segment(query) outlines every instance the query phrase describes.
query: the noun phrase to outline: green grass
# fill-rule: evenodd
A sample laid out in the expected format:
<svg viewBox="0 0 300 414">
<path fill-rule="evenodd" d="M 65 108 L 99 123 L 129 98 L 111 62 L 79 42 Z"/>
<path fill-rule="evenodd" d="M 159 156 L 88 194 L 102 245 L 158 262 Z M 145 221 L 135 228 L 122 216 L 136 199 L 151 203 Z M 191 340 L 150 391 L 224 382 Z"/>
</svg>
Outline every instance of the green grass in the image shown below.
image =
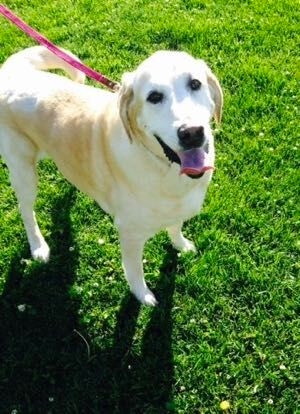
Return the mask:
<svg viewBox="0 0 300 414">
<path fill-rule="evenodd" d="M 117 80 L 155 50 L 164 48 L 185 50 L 208 61 L 220 79 L 225 93 L 224 120 L 216 138 L 217 170 L 201 214 L 186 224 L 185 233 L 195 240 L 199 253 L 195 255 L 177 255 L 163 232 L 147 243 L 145 271 L 150 285 L 159 299 L 159 307 L 152 309 L 142 307 L 130 295 L 122 273 L 117 235 L 112 222 L 93 202 L 70 186 L 58 173 L 50 161 L 42 162 L 40 190 L 36 208 L 43 231 L 52 249 L 52 259 L 48 265 L 31 262 L 28 246 L 14 195 L 9 184 L 7 169 L 2 162 L 0 170 L 0 413 L 33 413 L 180 413 L 219 413 L 221 400 L 229 400 L 231 407 L 228 413 L 300 413 L 300 399 L 299 248 L 299 164 L 299 9 L 294 1 L 182 0 L 167 1 L 89 0 L 43 2 L 14 0 L 5 2 L 25 20 L 58 44 L 75 52 L 88 64 Z M 16 51 L 34 43 L 1 17 L 0 32 L 0 62 Z"/>
</svg>

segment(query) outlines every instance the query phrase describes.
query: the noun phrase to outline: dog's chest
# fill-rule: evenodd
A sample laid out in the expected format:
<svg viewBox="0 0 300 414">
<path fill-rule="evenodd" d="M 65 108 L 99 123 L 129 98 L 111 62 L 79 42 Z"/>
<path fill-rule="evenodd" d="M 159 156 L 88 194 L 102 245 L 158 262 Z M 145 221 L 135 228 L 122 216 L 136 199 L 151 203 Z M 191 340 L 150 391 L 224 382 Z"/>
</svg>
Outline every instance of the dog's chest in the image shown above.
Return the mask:
<svg viewBox="0 0 300 414">
<path fill-rule="evenodd" d="M 187 188 L 179 185 L 175 186 L 166 185 L 163 181 L 159 183 L 151 182 L 147 186 L 136 188 L 134 192 L 123 194 L 121 198 L 125 203 L 120 211 L 120 197 L 117 210 L 117 215 L 120 221 L 125 222 L 129 225 L 138 228 L 143 228 L 151 234 L 167 227 L 184 221 L 196 215 L 200 211 L 205 195 L 208 184 L 206 180 L 201 184 L 192 186 L 192 188 Z"/>
<path fill-rule="evenodd" d="M 171 196 L 170 191 L 166 192 L 162 190 L 161 194 L 157 198 L 153 197 L 149 204 L 151 208 L 150 216 L 152 216 L 154 222 L 161 221 L 161 226 L 164 227 L 178 222 L 187 220 L 195 215 L 199 212 L 203 202 L 205 194 L 205 190 L 198 187 L 178 196 L 174 190 L 173 196 Z"/>
<path fill-rule="evenodd" d="M 193 179 L 186 176 L 181 176 L 179 166 L 174 163 L 170 165 L 154 157 L 142 147 L 130 144 L 127 139 L 118 144 L 118 151 L 114 151 L 119 173 L 116 177 L 116 184 L 112 192 L 111 214 L 115 216 L 117 222 L 132 228 L 144 229 L 146 233 L 152 234 L 167 227 L 184 221 L 196 215 L 200 211 L 212 173 L 207 171 L 201 179 Z"/>
</svg>

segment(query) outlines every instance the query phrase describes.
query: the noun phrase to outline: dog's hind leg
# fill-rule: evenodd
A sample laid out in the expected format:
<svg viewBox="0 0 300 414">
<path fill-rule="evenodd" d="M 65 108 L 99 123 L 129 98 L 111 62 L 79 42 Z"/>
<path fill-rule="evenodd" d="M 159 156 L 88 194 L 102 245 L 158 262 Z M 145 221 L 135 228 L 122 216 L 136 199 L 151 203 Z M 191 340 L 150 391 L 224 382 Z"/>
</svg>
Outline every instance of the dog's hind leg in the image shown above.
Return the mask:
<svg viewBox="0 0 300 414">
<path fill-rule="evenodd" d="M 138 236 L 136 236 L 126 231 L 119 229 L 120 239 L 122 258 L 122 262 L 126 278 L 129 284 L 131 292 L 135 295 L 140 302 L 147 305 L 154 306 L 157 304 L 156 298 L 147 286 L 144 277 L 142 258 L 144 244 L 146 240 Z"/>
<path fill-rule="evenodd" d="M 180 224 L 169 227 L 167 229 L 169 236 L 174 247 L 178 250 L 185 252 L 196 252 L 196 248 L 193 242 L 184 237 L 181 230 L 182 224 L 181 222 Z"/>
<path fill-rule="evenodd" d="M 37 149 L 32 143 L 25 138 L 14 131 L 7 131 L 8 133 L 3 136 L 3 129 L 0 138 L 0 151 L 4 158 L 9 170 L 11 183 L 15 191 L 19 203 L 19 207 L 26 231 L 28 240 L 30 245 L 31 253 L 33 258 L 44 262 L 48 261 L 50 250 L 42 235 L 35 217 L 34 204 L 37 192 L 37 181 L 38 181 L 36 169 L 37 155 Z"/>
</svg>

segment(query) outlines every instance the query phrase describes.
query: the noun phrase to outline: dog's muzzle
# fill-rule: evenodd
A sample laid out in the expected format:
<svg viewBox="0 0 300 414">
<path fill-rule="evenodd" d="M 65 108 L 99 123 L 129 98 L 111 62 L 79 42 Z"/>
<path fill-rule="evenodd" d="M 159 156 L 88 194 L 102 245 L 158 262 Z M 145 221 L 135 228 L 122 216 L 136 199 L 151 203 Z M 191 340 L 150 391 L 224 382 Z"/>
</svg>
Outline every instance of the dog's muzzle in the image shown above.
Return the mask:
<svg viewBox="0 0 300 414">
<path fill-rule="evenodd" d="M 200 147 L 193 147 L 187 148 L 187 144 L 181 151 L 176 152 L 169 147 L 159 136 L 155 134 L 155 137 L 162 148 L 165 155 L 171 163 L 176 163 L 180 165 L 180 174 L 184 174 L 194 179 L 201 178 L 205 172 L 209 170 L 214 169 L 214 167 L 209 165 L 207 158 L 208 150 L 208 146 Z M 203 141 L 204 143 L 204 136 Z"/>
</svg>

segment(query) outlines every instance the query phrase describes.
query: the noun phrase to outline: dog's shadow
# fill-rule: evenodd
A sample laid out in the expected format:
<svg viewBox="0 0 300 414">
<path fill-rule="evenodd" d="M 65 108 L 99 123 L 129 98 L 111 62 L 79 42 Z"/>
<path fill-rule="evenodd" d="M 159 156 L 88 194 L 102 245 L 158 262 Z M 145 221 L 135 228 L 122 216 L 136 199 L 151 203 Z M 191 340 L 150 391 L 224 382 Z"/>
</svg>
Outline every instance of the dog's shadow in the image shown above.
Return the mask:
<svg viewBox="0 0 300 414">
<path fill-rule="evenodd" d="M 68 247 L 74 246 L 69 213 L 76 197 L 76 191 L 68 186 L 64 194 L 53 205 L 53 229 L 60 229 L 51 236 L 53 243 L 52 258 L 49 264 L 45 265 L 32 262 L 24 263 L 21 252 L 12 263 L 0 300 L 0 412 L 35 413 L 158 413 L 169 412 L 172 405 L 172 389 L 174 384 L 173 361 L 171 348 L 172 322 L 171 314 L 177 256 L 173 250 L 167 253 L 155 291 L 160 300 L 159 306 L 152 309 L 148 324 L 144 328 L 140 353 L 131 352 L 139 315 L 142 310 L 138 302 L 128 292 L 116 314 L 116 324 L 113 336 L 104 332 L 99 332 L 103 337 L 103 346 L 93 346 L 91 353 L 87 334 L 80 324 L 76 305 L 70 296 L 70 287 L 72 286 L 77 265 L 76 258 L 76 251 Z"/>
</svg>

